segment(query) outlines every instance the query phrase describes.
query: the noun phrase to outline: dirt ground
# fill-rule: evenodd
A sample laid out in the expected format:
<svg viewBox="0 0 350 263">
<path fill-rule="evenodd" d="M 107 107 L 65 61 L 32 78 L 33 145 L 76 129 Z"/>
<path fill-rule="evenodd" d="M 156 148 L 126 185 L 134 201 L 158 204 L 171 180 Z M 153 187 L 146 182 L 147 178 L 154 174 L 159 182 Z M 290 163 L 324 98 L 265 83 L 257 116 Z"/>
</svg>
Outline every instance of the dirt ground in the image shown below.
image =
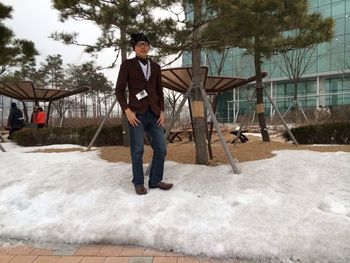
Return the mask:
<svg viewBox="0 0 350 263">
<path fill-rule="evenodd" d="M 302 150 L 306 149 L 314 151 L 325 152 L 332 152 L 341 151 L 350 152 L 350 145 L 313 146 L 309 145 L 301 145 L 297 146 L 291 143 L 286 143 L 280 136 L 271 136 L 271 142 L 263 143 L 261 137 L 250 134 L 247 135 L 249 141 L 246 143 L 239 143 L 235 145 L 230 143 L 234 137 L 234 135 L 228 133 L 224 134 L 225 139 L 234 159 L 238 159 L 241 162 L 270 158 L 274 156 L 273 151 L 276 150 L 286 149 L 295 150 Z M 169 143 L 167 150 L 168 151 L 166 160 L 170 160 L 181 163 L 191 164 L 195 164 L 195 145 L 184 135 L 182 135 L 182 141 L 176 141 L 173 143 Z M 119 146 L 101 147 L 101 158 L 113 162 L 130 162 L 130 152 L 128 147 Z M 212 143 L 213 159 L 208 161 L 213 165 L 228 163 L 223 147 L 217 135 L 213 135 Z M 149 162 L 152 155 L 152 150 L 149 146 L 145 146 L 144 158 L 144 162 Z"/>
</svg>

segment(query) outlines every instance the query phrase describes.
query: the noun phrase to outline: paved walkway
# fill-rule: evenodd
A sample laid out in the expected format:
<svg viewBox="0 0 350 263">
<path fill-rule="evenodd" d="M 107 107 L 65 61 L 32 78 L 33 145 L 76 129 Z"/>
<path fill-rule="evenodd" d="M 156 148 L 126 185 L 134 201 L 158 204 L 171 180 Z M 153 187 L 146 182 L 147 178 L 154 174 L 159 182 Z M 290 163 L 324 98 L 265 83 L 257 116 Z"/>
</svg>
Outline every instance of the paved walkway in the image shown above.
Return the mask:
<svg viewBox="0 0 350 263">
<path fill-rule="evenodd" d="M 27 245 L 15 246 L 0 246 L 0 263 L 222 263 L 226 262 L 239 263 L 247 262 L 248 261 L 232 260 L 222 260 L 197 257 L 192 257 L 176 253 L 152 250 L 134 246 L 123 246 L 101 245 L 84 246 L 78 247 L 69 246 L 50 249 L 46 248 L 35 247 Z"/>
</svg>

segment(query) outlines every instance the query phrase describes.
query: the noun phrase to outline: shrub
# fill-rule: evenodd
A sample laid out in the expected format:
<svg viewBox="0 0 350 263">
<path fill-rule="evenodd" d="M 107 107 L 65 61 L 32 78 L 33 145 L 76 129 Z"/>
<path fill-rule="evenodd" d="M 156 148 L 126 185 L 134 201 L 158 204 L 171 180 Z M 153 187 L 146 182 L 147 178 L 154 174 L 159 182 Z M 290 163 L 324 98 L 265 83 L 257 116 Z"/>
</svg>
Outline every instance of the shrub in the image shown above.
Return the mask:
<svg viewBox="0 0 350 263">
<path fill-rule="evenodd" d="M 52 145 L 53 144 L 77 144 L 85 146 L 88 146 L 96 132 L 99 126 L 88 126 L 86 127 L 77 128 L 67 127 L 53 127 L 38 129 L 25 128 L 13 134 L 13 140 L 18 144 L 22 146 Z M 101 131 L 94 144 L 94 146 L 122 145 L 122 129 L 121 125 L 116 125 L 112 126 L 104 126 Z"/>
<path fill-rule="evenodd" d="M 94 146 L 118 145 L 123 145 L 122 129 L 122 125 L 114 125 L 112 126 L 104 126 L 100 132 L 94 144 Z M 98 126 L 87 126 L 85 127 L 77 128 L 77 131 L 80 145 L 88 146 L 90 143 L 98 128 Z"/>
<path fill-rule="evenodd" d="M 299 144 L 350 144 L 350 122 L 337 122 L 335 123 L 329 123 L 313 125 L 303 126 L 296 128 L 292 128 L 291 131 Z M 289 134 L 285 131 L 283 135 L 287 140 L 291 140 Z"/>
</svg>

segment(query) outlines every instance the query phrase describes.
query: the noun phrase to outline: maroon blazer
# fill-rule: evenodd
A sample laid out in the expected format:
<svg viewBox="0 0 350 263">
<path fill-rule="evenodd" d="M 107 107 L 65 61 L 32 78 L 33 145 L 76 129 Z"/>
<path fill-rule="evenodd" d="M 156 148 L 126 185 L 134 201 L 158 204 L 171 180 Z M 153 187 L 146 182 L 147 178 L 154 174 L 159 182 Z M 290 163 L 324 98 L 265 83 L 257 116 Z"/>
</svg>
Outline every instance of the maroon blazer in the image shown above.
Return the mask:
<svg viewBox="0 0 350 263">
<path fill-rule="evenodd" d="M 159 116 L 161 111 L 164 111 L 164 101 L 163 88 L 161 78 L 161 71 L 160 66 L 156 63 L 151 61 L 150 64 L 151 70 L 151 74 L 148 82 L 144 76 L 144 75 L 141 67 L 136 57 L 135 58 L 126 60 L 121 64 L 119 73 L 116 85 L 116 95 L 119 103 L 123 111 L 128 108 L 135 112 L 140 113 L 145 113 L 149 105 L 155 114 Z M 148 96 L 140 100 L 137 99 L 136 94 L 143 90 L 147 90 Z M 127 85 L 128 86 L 129 96 L 129 103 L 127 100 L 125 93 Z"/>
</svg>

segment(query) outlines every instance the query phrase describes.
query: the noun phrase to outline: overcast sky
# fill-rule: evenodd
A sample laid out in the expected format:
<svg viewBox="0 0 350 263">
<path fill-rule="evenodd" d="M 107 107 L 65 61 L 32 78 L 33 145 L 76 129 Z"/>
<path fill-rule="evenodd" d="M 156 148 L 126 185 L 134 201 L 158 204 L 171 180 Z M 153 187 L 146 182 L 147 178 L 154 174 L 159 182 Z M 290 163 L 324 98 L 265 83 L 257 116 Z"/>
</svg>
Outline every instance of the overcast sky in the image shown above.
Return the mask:
<svg viewBox="0 0 350 263">
<path fill-rule="evenodd" d="M 5 20 L 5 24 L 10 27 L 18 38 L 23 38 L 34 42 L 40 54 L 37 58 L 37 64 L 43 62 L 48 55 L 61 54 L 65 64 L 79 64 L 91 60 L 96 60 L 99 65 L 104 66 L 110 65 L 113 61 L 115 53 L 112 49 L 105 51 L 96 58 L 91 58 L 89 54 L 84 53 L 83 47 L 73 46 L 68 46 L 49 38 L 50 34 L 56 31 L 75 32 L 79 32 L 79 41 L 83 43 L 94 43 L 99 35 L 99 28 L 92 23 L 87 21 L 76 21 L 72 20 L 63 23 L 59 21 L 59 12 L 53 8 L 51 0 L 1 0 L 6 5 L 13 6 L 12 19 Z M 106 76 L 113 82 L 115 80 L 118 69 L 105 71 Z"/>
</svg>

